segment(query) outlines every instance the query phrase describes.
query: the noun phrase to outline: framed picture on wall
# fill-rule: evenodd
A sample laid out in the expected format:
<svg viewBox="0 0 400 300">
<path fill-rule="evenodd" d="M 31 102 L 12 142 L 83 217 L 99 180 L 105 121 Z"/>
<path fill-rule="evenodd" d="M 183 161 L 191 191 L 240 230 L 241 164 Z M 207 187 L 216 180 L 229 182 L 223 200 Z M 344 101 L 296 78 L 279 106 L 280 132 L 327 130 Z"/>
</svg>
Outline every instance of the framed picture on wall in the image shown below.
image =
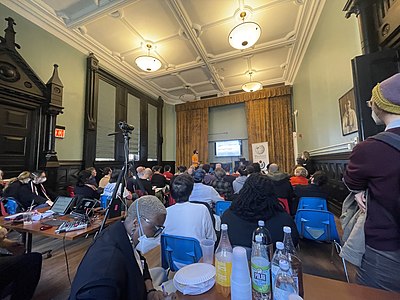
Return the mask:
<svg viewBox="0 0 400 300">
<path fill-rule="evenodd" d="M 339 100 L 339 104 L 340 116 L 342 132 L 343 136 L 353 133 L 358 131 L 358 122 L 357 115 L 355 109 L 355 103 L 354 90 L 353 88 L 343 95 Z"/>
</svg>

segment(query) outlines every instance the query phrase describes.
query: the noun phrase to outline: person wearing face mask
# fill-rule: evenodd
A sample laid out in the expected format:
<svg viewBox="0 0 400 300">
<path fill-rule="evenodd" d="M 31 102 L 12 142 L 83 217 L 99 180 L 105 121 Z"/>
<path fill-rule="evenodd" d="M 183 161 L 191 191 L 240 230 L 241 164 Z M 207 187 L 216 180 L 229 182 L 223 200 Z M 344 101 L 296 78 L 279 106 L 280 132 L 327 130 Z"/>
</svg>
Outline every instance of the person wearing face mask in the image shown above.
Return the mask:
<svg viewBox="0 0 400 300">
<path fill-rule="evenodd" d="M 23 171 L 17 177 L 10 179 L 8 186 L 4 189 L 3 196 L 5 198 L 12 198 L 16 201 L 19 206 L 19 210 L 27 210 L 30 206 L 34 197 L 30 189 L 29 184 L 31 180 L 31 173 L 27 171 Z"/>
<path fill-rule="evenodd" d="M 344 174 L 343 179 L 349 190 L 356 193 L 355 198 L 361 210 L 366 212 L 366 219 L 364 227 L 365 239 L 365 252 L 357 274 L 358 283 L 377 288 L 400 292 L 400 277 L 398 273 L 400 265 L 400 151 L 383 141 L 378 139 L 379 134 L 367 139 L 356 146 L 351 153 L 347 168 Z M 400 72 L 376 85 L 372 91 L 372 96 L 368 104 L 372 111 L 372 117 L 376 124 L 386 124 L 384 135 L 388 135 L 400 145 Z M 369 199 L 367 204 L 364 192 L 367 189 L 369 193 Z"/>
<path fill-rule="evenodd" d="M 47 181 L 47 179 L 45 171 L 39 170 L 31 173 L 31 175 L 32 179 L 29 184 L 32 192 L 34 196 L 34 201 L 37 206 L 36 207 L 36 208 L 52 206 L 53 205 L 53 201 L 56 197 L 56 195 L 54 195 L 45 188 L 43 184 Z"/>
<path fill-rule="evenodd" d="M 103 299 L 156 300 L 165 299 L 166 295 L 154 289 L 156 282 L 153 283 L 155 271 L 149 270 L 145 258 L 141 255 L 159 245 L 159 237 L 163 230 L 163 225 L 167 212 L 162 203 L 155 196 L 147 195 L 136 200 L 129 208 L 125 221 L 119 221 L 107 227 L 97 238 L 87 251 L 79 266 L 71 288 L 69 299 Z M 165 271 L 161 268 L 156 268 L 160 273 Z"/>
</svg>

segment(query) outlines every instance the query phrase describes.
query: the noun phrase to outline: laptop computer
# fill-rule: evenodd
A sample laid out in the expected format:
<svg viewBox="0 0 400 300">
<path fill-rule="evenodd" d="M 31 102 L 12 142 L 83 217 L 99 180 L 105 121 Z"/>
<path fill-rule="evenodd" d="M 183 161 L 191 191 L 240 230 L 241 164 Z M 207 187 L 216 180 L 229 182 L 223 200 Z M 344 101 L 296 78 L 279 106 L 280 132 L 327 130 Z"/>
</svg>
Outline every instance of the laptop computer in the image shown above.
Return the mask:
<svg viewBox="0 0 400 300">
<path fill-rule="evenodd" d="M 75 198 L 71 197 L 59 196 L 55 201 L 50 209 L 54 214 L 59 215 L 64 215 L 68 213 L 69 213 L 70 210 L 72 210 L 72 206 Z"/>
</svg>

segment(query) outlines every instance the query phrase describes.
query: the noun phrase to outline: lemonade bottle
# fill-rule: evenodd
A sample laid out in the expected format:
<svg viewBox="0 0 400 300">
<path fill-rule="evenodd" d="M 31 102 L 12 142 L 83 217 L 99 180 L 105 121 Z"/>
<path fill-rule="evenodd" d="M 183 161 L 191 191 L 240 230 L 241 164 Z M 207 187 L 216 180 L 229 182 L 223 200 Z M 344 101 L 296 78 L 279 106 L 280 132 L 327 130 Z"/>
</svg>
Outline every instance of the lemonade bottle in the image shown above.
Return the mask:
<svg viewBox="0 0 400 300">
<path fill-rule="evenodd" d="M 221 294 L 225 297 L 228 297 L 230 293 L 230 287 L 231 285 L 230 280 L 232 268 L 232 260 L 233 252 L 232 247 L 230 243 L 227 230 L 228 230 L 227 224 L 221 224 L 221 236 L 220 241 L 215 253 L 216 280 L 216 286 L 217 292 Z"/>
</svg>

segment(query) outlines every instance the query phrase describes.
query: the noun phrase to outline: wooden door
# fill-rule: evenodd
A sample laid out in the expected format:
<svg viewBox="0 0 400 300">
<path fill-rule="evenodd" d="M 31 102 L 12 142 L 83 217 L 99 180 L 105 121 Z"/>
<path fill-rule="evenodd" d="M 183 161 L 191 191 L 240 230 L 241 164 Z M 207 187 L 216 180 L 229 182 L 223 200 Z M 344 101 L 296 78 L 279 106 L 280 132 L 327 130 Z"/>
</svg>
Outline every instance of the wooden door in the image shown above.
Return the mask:
<svg viewBox="0 0 400 300">
<path fill-rule="evenodd" d="M 6 177 L 16 176 L 22 171 L 27 170 L 31 171 L 35 169 L 37 164 L 37 150 L 35 146 L 38 136 L 38 114 L 37 110 L 30 110 L 26 108 L 20 108 L 5 104 L 0 103 L 0 168 L 8 170 L 7 171 Z"/>
</svg>

